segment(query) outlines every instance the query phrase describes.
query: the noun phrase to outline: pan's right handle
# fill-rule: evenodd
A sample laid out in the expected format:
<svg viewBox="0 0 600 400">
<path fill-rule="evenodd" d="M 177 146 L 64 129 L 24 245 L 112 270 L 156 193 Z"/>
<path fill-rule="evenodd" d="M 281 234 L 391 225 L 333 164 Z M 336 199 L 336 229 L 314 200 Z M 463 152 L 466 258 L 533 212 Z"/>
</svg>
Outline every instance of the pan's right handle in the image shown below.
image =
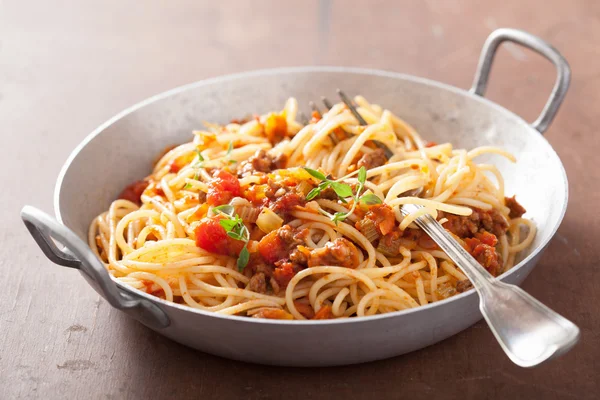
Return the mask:
<svg viewBox="0 0 600 400">
<path fill-rule="evenodd" d="M 553 47 L 542 39 L 523 31 L 514 29 L 502 28 L 492 32 L 486 41 L 482 50 L 477 69 L 473 85 L 470 91 L 476 95 L 484 96 L 488 81 L 489 75 L 494 57 L 499 46 L 502 42 L 509 41 L 519 44 L 536 52 L 552 62 L 555 66 L 557 70 L 557 78 L 551 94 L 546 104 L 539 117 L 531 125 L 542 134 L 545 132 L 554 118 L 560 106 L 563 101 L 569 86 L 571 73 L 569 65 L 563 56 Z"/>
<path fill-rule="evenodd" d="M 170 325 L 169 319 L 165 312 L 152 302 L 143 298 L 137 298 L 120 290 L 112 280 L 103 264 L 84 242 L 67 227 L 59 223 L 47 214 L 40 210 L 30 206 L 25 206 L 21 212 L 21 217 L 30 233 L 46 256 L 56 264 L 77 269 L 87 275 L 96 285 L 101 295 L 114 307 L 131 315 L 145 324 L 155 328 L 164 328 Z M 56 246 L 55 241 L 59 242 L 67 248 L 69 252 L 63 251 Z"/>
</svg>

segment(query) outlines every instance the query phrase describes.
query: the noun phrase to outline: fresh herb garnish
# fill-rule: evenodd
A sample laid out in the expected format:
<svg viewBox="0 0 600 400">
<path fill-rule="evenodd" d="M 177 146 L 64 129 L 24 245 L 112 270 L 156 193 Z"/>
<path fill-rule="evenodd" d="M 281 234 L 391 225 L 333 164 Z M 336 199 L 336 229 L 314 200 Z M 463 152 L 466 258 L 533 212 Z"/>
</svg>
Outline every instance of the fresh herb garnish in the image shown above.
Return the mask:
<svg viewBox="0 0 600 400">
<path fill-rule="evenodd" d="M 197 155 L 197 160 L 192 166 L 196 171 L 194 178 L 195 180 L 199 180 L 200 176 L 200 174 L 199 169 L 204 168 L 204 164 L 206 160 L 202 155 L 200 150 L 196 148 L 195 151 Z"/>
<path fill-rule="evenodd" d="M 370 193 L 361 196 L 367 177 L 367 172 L 364 166 L 358 170 L 358 184 L 356 190 L 356 194 L 354 194 L 350 185 L 338 181 L 340 180 L 332 180 L 319 171 L 305 167 L 304 168 L 310 175 L 322 181 L 318 186 L 310 191 L 305 198 L 309 201 L 320 195 L 322 191 L 330 187 L 334 190 L 337 195 L 342 202 L 347 203 L 348 196 L 354 200 L 353 204 L 350 210 L 346 212 L 336 212 L 334 215 L 328 214 L 332 220 L 336 223 L 345 219 L 354 212 L 357 203 L 361 203 L 366 205 L 381 204 L 382 200 L 374 194 Z"/>
<path fill-rule="evenodd" d="M 244 242 L 244 245 L 238 257 L 237 264 L 238 269 L 241 273 L 246 266 L 249 260 L 250 254 L 247 248 L 250 234 L 242 219 L 235 213 L 234 208 L 230 205 L 223 205 L 213 208 L 213 212 L 223 215 L 225 218 L 220 219 L 219 223 L 225 230 L 228 236 L 236 240 Z"/>
<path fill-rule="evenodd" d="M 366 205 L 371 205 L 382 204 L 382 200 L 377 196 L 375 194 L 369 193 L 364 195 L 360 197 L 360 203 Z"/>
<path fill-rule="evenodd" d="M 184 189 L 189 189 L 193 187 L 188 181 L 184 187 Z"/>
<path fill-rule="evenodd" d="M 231 140 L 228 144 L 228 148 L 226 154 L 226 158 L 229 158 L 232 152 L 234 148 L 233 143 Z M 231 159 L 229 159 L 227 163 L 232 164 L 237 163 L 237 160 Z"/>
</svg>

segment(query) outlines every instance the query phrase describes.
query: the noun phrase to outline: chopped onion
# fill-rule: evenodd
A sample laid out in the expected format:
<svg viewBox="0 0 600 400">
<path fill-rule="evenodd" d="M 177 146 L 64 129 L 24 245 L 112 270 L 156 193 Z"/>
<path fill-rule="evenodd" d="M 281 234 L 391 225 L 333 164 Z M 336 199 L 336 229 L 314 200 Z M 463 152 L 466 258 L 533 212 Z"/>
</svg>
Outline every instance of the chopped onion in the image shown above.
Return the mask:
<svg viewBox="0 0 600 400">
<path fill-rule="evenodd" d="M 230 201 L 230 205 L 234 208 L 234 212 L 246 223 L 255 223 L 258 217 L 260 212 L 260 208 L 254 206 L 247 200 L 240 197 L 235 197 Z"/>
<path fill-rule="evenodd" d="M 283 219 L 274 212 L 268 208 L 263 208 L 263 209 L 258 216 L 256 223 L 260 230 L 264 232 L 264 233 L 268 233 L 281 227 L 283 223 Z"/>
<path fill-rule="evenodd" d="M 362 234 L 366 237 L 369 242 L 373 242 L 381 236 L 374 221 L 368 218 L 359 221 L 359 229 Z"/>
<path fill-rule="evenodd" d="M 298 189 L 297 190 L 305 196 L 313 189 L 313 187 L 309 182 L 305 180 L 300 180 L 296 187 Z"/>
<path fill-rule="evenodd" d="M 399 252 L 400 245 L 401 241 L 401 238 L 392 239 L 385 237 L 380 240 L 378 245 L 377 250 L 386 256 L 391 257 L 396 256 Z"/>
</svg>

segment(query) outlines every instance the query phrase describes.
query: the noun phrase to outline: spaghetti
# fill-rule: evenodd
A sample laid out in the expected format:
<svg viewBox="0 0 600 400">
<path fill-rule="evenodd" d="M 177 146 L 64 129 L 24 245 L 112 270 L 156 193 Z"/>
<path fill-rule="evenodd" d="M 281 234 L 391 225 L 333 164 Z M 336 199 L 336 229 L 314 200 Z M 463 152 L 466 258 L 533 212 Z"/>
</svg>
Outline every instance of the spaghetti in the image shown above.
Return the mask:
<svg viewBox="0 0 600 400">
<path fill-rule="evenodd" d="M 536 231 L 534 224 L 521 216 L 525 211 L 514 198 L 505 198 L 503 177 L 495 165 L 474 162 L 479 155 L 491 153 L 516 161 L 512 155 L 496 147 L 480 147 L 469 151 L 424 141 L 411 126 L 387 110 L 358 97 L 354 98 L 367 125 L 362 127 L 343 102 L 335 105 L 322 115 L 315 111 L 309 123 L 297 122 L 298 103 L 290 98 L 282 111 L 220 125 L 206 123 L 206 130 L 195 131 L 193 141 L 166 150 L 148 177 L 127 187 L 110 208 L 92 221 L 89 231 L 89 244 L 116 280 L 164 299 L 215 313 L 281 319 L 323 319 L 373 315 L 406 309 L 445 299 L 470 288 L 467 278 L 424 232 L 412 222 L 426 212 L 434 217 L 495 277 L 513 266 L 519 252 L 530 246 Z M 404 203 L 424 206 L 418 211 L 404 218 L 399 210 Z M 392 152 L 391 158 L 381 148 L 382 144 Z"/>
</svg>

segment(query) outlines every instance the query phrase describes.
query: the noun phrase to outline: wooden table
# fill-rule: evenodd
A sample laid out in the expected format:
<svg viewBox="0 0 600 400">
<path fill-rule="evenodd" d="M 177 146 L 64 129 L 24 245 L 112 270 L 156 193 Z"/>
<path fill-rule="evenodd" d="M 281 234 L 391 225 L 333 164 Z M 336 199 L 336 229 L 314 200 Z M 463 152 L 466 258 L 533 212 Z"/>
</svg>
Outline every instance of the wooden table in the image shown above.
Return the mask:
<svg viewBox="0 0 600 400">
<path fill-rule="evenodd" d="M 0 216 L 0 398 L 201 398 L 208 399 L 345 398 L 416 398 L 573 399 L 597 398 L 600 351 L 600 283 L 597 266 L 600 231 L 598 172 L 594 160 L 600 150 L 597 117 L 600 110 L 599 5 L 595 0 L 557 1 L 540 0 L 388 2 L 303 1 L 294 3 L 283 1 L 87 1 L 21 2 L 8 0 L 0 4 L 0 125 L 3 166 Z M 165 339 L 109 307 L 76 273 L 51 264 L 36 246 L 19 219 L 19 209 L 27 203 L 52 212 L 53 185 L 60 168 L 71 150 L 95 127 L 120 110 L 148 96 L 185 83 L 222 74 L 266 67 L 324 64 L 372 67 L 419 75 L 462 87 L 470 86 L 480 48 L 491 29 L 508 26 L 521 28 L 545 38 L 563 52 L 574 70 L 570 92 L 547 137 L 562 158 L 570 180 L 570 203 L 566 218 L 538 266 L 524 284 L 525 290 L 581 326 L 582 341 L 568 354 L 536 369 L 521 369 L 508 362 L 483 322 L 435 346 L 390 360 L 343 368 L 305 369 L 265 367 L 230 361 L 194 351 Z M 514 45 L 501 49 L 491 79 L 489 97 L 532 121 L 543 105 L 553 83 L 554 69 L 545 60 Z"/>
</svg>

